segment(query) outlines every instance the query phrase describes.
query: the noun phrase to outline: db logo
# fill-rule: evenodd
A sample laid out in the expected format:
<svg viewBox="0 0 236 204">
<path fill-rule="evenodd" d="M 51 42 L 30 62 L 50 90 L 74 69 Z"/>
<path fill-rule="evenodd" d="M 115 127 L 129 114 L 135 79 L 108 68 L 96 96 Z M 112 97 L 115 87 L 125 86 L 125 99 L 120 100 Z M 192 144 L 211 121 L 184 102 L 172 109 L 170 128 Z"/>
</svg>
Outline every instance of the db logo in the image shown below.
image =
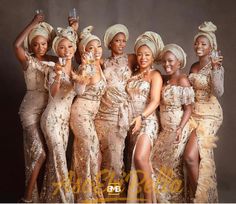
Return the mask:
<svg viewBox="0 0 236 204">
<path fill-rule="evenodd" d="M 108 195 L 119 195 L 121 191 L 121 187 L 119 183 L 109 183 L 109 186 L 108 184 L 107 189 Z"/>
</svg>

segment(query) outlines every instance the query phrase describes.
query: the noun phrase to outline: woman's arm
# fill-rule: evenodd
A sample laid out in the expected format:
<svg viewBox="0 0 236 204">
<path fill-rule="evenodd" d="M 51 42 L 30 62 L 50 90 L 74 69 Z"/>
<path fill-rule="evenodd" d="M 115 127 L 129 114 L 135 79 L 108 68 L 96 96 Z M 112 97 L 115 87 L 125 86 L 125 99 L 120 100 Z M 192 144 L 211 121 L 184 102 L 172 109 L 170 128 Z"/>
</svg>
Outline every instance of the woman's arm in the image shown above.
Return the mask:
<svg viewBox="0 0 236 204">
<path fill-rule="evenodd" d="M 155 71 L 152 72 L 151 82 L 150 97 L 150 101 L 148 105 L 147 105 L 142 114 L 145 118 L 147 117 L 154 112 L 159 105 L 160 104 L 161 92 L 163 81 L 161 76 L 159 72 Z"/>
<path fill-rule="evenodd" d="M 217 97 L 221 97 L 223 95 L 224 91 L 224 69 L 222 65 L 223 60 L 223 56 L 220 54 L 221 52 L 219 51 L 219 56 L 215 58 L 211 58 L 211 63 L 212 67 L 211 78 L 212 90 L 213 94 Z"/>
<path fill-rule="evenodd" d="M 213 95 L 215 95 L 217 97 L 221 97 L 223 95 L 224 91 L 224 69 L 222 65 L 221 67 L 217 69 L 213 69 L 211 73 L 211 79 L 212 89 Z"/>
<path fill-rule="evenodd" d="M 183 109 L 183 113 L 184 112 L 180 123 L 178 127 L 177 126 L 176 135 L 176 142 L 177 144 L 180 140 L 183 128 L 184 128 L 190 117 L 192 112 L 192 104 L 184 104 L 182 105 Z M 179 85 L 183 87 L 189 87 L 190 89 L 190 83 L 188 79 L 184 74 L 180 79 L 179 81 Z M 194 92 L 189 94 L 192 95 L 192 101 L 193 99 L 194 101 Z M 181 97 L 185 97 L 187 96 L 183 96 Z M 184 91 L 183 94 L 185 94 Z M 187 97 L 191 97 L 191 96 L 189 96 Z"/>
<path fill-rule="evenodd" d="M 49 76 L 49 77 L 50 93 L 52 97 L 54 97 L 60 88 L 61 83 L 61 79 L 62 69 L 61 65 L 57 64 L 55 66 L 55 72 L 54 76 Z"/>
<path fill-rule="evenodd" d="M 162 85 L 163 83 L 162 78 L 159 72 L 153 71 L 152 73 L 151 80 L 150 97 L 150 101 L 147 105 L 143 112 L 138 116 L 137 116 L 131 124 L 135 124 L 135 125 L 132 131 L 132 134 L 140 130 L 142 121 L 155 111 L 158 106 L 159 106 L 160 102 L 161 93 Z"/>
<path fill-rule="evenodd" d="M 36 14 L 33 19 L 25 28 L 17 37 L 13 44 L 15 53 L 17 58 L 23 66 L 23 69 L 25 69 L 26 61 L 25 51 L 23 47 L 23 44 L 24 40 L 30 32 L 34 27 L 36 25 L 44 20 L 44 15 L 42 14 Z"/>
</svg>

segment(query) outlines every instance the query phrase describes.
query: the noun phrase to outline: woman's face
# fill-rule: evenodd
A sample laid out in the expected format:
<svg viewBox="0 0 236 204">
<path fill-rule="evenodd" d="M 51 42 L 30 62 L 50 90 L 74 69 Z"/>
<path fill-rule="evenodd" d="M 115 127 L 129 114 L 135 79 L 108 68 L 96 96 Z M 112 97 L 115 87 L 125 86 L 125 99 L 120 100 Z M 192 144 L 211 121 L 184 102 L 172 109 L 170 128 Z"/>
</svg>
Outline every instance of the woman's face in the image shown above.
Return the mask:
<svg viewBox="0 0 236 204">
<path fill-rule="evenodd" d="M 102 52 L 103 52 L 101 44 L 98 40 L 93 40 L 89 42 L 86 46 L 85 50 L 88 52 L 92 52 L 94 54 L 95 60 L 100 60 L 102 56 Z"/>
<path fill-rule="evenodd" d="M 212 49 L 209 41 L 207 37 L 203 36 L 199 36 L 196 40 L 194 45 L 194 49 L 198 57 L 200 57 L 204 56 L 209 55 Z"/>
<path fill-rule="evenodd" d="M 141 66 L 139 67 L 144 69 L 148 68 L 151 68 L 151 64 L 152 65 L 154 60 L 152 52 L 149 47 L 148 48 L 145 44 L 144 46 L 139 47 L 137 51 L 137 59 L 138 65 Z"/>
<path fill-rule="evenodd" d="M 110 48 L 113 53 L 113 54 L 118 55 L 120 55 L 124 53 L 124 49 L 126 46 L 126 37 L 124 33 L 119 33 L 117 34 L 116 34 L 110 43 Z"/>
<path fill-rule="evenodd" d="M 71 42 L 67 39 L 62 39 L 59 43 L 57 49 L 57 55 L 60 57 L 66 58 L 68 60 L 72 59 L 73 55 L 74 57 L 75 50 L 73 46 L 72 42 Z"/>
<path fill-rule="evenodd" d="M 180 62 L 172 52 L 168 51 L 167 52 L 166 51 L 162 57 L 162 65 L 165 70 L 167 74 L 167 75 L 171 75 L 176 73 L 180 68 L 181 63 Z"/>
<path fill-rule="evenodd" d="M 48 47 L 48 43 L 46 38 L 42 36 L 37 36 L 33 38 L 31 42 L 31 49 L 33 53 L 34 53 L 37 58 L 37 56 L 41 57 L 45 55 L 47 51 Z"/>
</svg>

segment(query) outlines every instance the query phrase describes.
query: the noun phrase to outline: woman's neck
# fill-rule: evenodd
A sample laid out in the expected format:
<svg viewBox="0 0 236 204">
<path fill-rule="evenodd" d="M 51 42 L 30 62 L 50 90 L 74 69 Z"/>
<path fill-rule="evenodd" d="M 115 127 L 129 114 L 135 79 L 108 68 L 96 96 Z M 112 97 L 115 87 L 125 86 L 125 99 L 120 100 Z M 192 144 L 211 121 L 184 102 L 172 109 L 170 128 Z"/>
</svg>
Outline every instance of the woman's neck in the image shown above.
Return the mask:
<svg viewBox="0 0 236 204">
<path fill-rule="evenodd" d="M 72 61 L 71 60 L 67 60 L 65 66 L 63 67 L 65 74 L 66 72 L 69 76 L 72 69 Z"/>
<path fill-rule="evenodd" d="M 139 71 L 140 73 L 147 72 L 152 69 L 150 68 L 152 67 L 140 67 Z"/>
<path fill-rule="evenodd" d="M 199 62 L 200 68 L 202 68 L 207 65 L 210 61 L 210 59 L 208 55 L 204 55 L 206 56 L 199 57 Z"/>
<path fill-rule="evenodd" d="M 111 56 L 114 57 L 122 56 L 124 53 L 120 54 L 117 54 L 113 52 L 111 52 Z"/>
</svg>

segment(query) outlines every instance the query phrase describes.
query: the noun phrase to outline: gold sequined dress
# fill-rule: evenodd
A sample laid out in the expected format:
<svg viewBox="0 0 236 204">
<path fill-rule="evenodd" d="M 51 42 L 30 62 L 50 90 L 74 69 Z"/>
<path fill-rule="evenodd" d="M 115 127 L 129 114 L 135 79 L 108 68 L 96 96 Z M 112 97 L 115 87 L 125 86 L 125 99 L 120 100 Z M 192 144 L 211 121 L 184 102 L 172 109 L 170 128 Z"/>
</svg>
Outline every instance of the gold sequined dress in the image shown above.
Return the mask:
<svg viewBox="0 0 236 204">
<path fill-rule="evenodd" d="M 134 76 L 134 80 L 130 80 L 127 85 L 126 89 L 129 95 L 130 116 L 130 121 L 131 121 L 136 117 L 142 113 L 149 102 L 150 98 L 150 90 L 151 86 L 149 82 L 144 80 L 143 78 L 137 80 Z M 136 148 L 136 143 L 141 135 L 144 135 L 149 138 L 151 146 L 152 147 L 157 137 L 158 129 L 158 121 L 157 116 L 155 111 L 151 114 L 144 120 L 142 122 L 141 130 L 137 133 L 131 137 L 135 137 L 135 139 L 133 152 L 133 156 L 134 156 L 135 146 Z M 132 159 L 130 177 L 128 189 L 128 193 L 127 202 L 143 202 L 143 192 L 144 190 L 140 184 L 138 180 L 138 175 L 136 174 L 136 170 L 133 158 Z M 151 161 L 150 162 L 150 166 L 152 166 Z"/>
<path fill-rule="evenodd" d="M 194 92 L 192 87 L 185 87 L 174 85 L 168 84 L 162 87 L 160 110 L 160 120 L 162 129 L 154 145 L 151 159 L 154 172 L 155 190 L 157 201 L 162 203 L 165 202 L 185 202 L 185 196 L 184 187 L 185 183 L 184 179 L 183 158 L 183 153 L 189 136 L 192 130 L 192 126 L 188 120 L 182 131 L 182 134 L 179 143 L 175 144 L 176 136 L 176 130 L 180 123 L 182 119 L 184 113 L 183 109 L 183 105 L 188 105 L 194 103 Z"/>
<path fill-rule="evenodd" d="M 215 142 L 217 139 L 216 134 L 223 121 L 223 114 L 222 109 L 216 97 L 222 96 L 224 89 L 224 71 L 223 66 L 216 70 L 213 70 L 210 63 L 204 67 L 197 73 L 192 73 L 189 75 L 189 79 L 194 89 L 195 93 L 195 103 L 193 108 L 192 117 L 196 121 L 197 125 L 196 131 L 198 143 L 198 148 L 200 156 L 199 172 L 198 183 L 196 192 L 194 202 L 218 202 L 217 184 L 216 177 L 216 173 L 213 148 L 216 146 Z"/>
<path fill-rule="evenodd" d="M 107 83 L 106 91 L 101 100 L 100 108 L 96 117 L 95 123 L 97 132 L 99 138 L 101 151 L 102 155 L 102 161 L 101 170 L 108 171 L 112 174 L 114 174 L 114 179 L 111 180 L 114 182 L 123 183 L 123 176 L 122 174 L 124 170 L 123 153 L 125 145 L 125 139 L 127 135 L 128 125 L 129 125 L 128 118 L 128 113 L 127 94 L 125 90 L 126 85 L 127 81 L 131 76 L 131 71 L 128 65 L 128 56 L 126 54 L 119 56 L 115 57 L 111 57 L 105 60 L 103 73 L 104 73 Z M 103 183 L 106 187 L 109 182 L 107 177 L 104 173 L 103 179 Z M 111 197 L 115 202 L 115 196 L 109 196 L 107 192 L 108 191 L 104 191 L 104 197 L 107 198 Z"/>
<path fill-rule="evenodd" d="M 47 104 L 48 96 L 48 92 L 44 86 L 45 81 L 45 77 L 49 69 L 49 66 L 39 61 L 35 58 L 27 53 L 26 55 L 27 61 L 26 71 L 24 71 L 24 76 L 27 90 L 23 100 L 20 106 L 19 113 L 22 124 L 23 130 L 23 139 L 25 163 L 26 184 L 27 184 L 31 176 L 35 166 L 41 156 L 45 157 L 44 138 L 40 126 L 40 119 L 43 112 Z M 34 202 L 39 202 L 39 197 L 37 188 L 37 184 L 33 189 L 32 200 Z"/>
<path fill-rule="evenodd" d="M 52 97 L 49 91 L 49 99 L 48 104 L 41 118 L 41 127 L 43 131 L 47 146 L 47 158 L 45 174 L 42 192 L 41 197 L 42 202 L 48 202 L 52 203 L 63 202 L 67 202 L 69 203 L 74 201 L 70 181 L 68 178 L 68 173 L 66 157 L 66 151 L 68 142 L 69 134 L 69 121 L 71 109 L 72 102 L 75 95 L 72 83 L 68 75 L 62 72 L 60 88 L 54 97 Z M 54 81 L 56 74 L 53 70 L 49 74 L 49 87 Z"/>
<path fill-rule="evenodd" d="M 74 102 L 72 106 L 71 112 L 70 125 L 72 130 L 74 134 L 74 140 L 72 161 L 73 181 L 73 187 L 75 202 L 84 202 L 82 203 L 91 202 L 97 202 L 102 201 L 103 195 L 99 186 L 100 182 L 100 175 L 99 177 L 100 170 L 99 159 L 100 149 L 99 142 L 97 134 L 95 127 L 94 120 L 99 108 L 101 98 L 105 91 L 106 85 L 106 81 L 104 77 L 101 77 L 101 80 L 96 83 L 92 85 L 87 85 L 85 91 L 82 95 L 78 95 Z"/>
</svg>

